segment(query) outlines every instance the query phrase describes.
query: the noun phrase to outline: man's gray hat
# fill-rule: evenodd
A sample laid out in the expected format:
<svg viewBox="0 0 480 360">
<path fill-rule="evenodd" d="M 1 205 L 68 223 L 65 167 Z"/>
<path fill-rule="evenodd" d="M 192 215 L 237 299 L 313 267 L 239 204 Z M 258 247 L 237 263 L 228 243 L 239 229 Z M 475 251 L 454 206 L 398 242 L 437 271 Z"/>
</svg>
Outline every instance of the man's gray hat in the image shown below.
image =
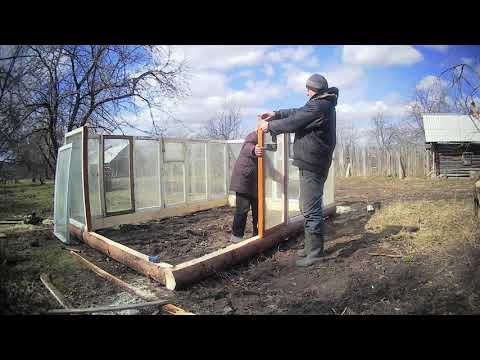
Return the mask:
<svg viewBox="0 0 480 360">
<path fill-rule="evenodd" d="M 314 90 L 318 91 L 322 91 L 328 89 L 328 83 L 326 79 L 321 75 L 317 74 L 312 74 L 308 79 L 306 83 L 306 86 L 313 89 Z"/>
</svg>

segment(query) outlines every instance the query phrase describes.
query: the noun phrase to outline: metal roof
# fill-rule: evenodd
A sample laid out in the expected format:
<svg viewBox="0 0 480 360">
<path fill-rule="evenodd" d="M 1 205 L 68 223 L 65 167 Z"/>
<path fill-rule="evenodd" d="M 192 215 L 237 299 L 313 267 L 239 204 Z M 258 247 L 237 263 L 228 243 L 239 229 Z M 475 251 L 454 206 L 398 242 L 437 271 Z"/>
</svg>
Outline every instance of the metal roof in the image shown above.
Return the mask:
<svg viewBox="0 0 480 360">
<path fill-rule="evenodd" d="M 426 114 L 422 116 L 425 132 L 425 142 L 480 142 L 480 121 L 473 118 L 468 115 L 452 114 Z"/>
</svg>

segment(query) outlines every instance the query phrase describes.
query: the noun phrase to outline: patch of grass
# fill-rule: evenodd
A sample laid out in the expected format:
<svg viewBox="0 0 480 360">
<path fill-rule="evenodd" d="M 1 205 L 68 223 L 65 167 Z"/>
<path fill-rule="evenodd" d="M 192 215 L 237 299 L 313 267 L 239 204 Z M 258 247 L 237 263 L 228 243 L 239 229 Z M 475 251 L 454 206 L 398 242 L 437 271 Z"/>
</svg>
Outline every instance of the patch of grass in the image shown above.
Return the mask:
<svg viewBox="0 0 480 360">
<path fill-rule="evenodd" d="M 423 200 L 419 201 L 408 201 L 395 203 L 374 214 L 365 227 L 369 232 L 380 233 L 388 226 L 419 227 L 418 232 L 410 233 L 403 230 L 397 234 L 389 238 L 412 254 L 417 253 L 423 253 L 443 252 L 451 248 L 468 245 L 475 247 L 480 245 L 478 241 L 480 230 L 479 224 L 473 216 L 473 210 L 470 201 L 464 201 L 440 200 L 438 201 Z"/>
<path fill-rule="evenodd" d="M 30 214 L 34 211 L 39 215 L 46 217 L 53 217 L 53 203 L 54 183 L 49 181 L 42 185 L 39 183 L 34 183 L 30 180 L 20 180 L 18 184 L 9 184 L 4 187 L 0 185 L 0 219 L 4 219 L 9 217 Z"/>
</svg>

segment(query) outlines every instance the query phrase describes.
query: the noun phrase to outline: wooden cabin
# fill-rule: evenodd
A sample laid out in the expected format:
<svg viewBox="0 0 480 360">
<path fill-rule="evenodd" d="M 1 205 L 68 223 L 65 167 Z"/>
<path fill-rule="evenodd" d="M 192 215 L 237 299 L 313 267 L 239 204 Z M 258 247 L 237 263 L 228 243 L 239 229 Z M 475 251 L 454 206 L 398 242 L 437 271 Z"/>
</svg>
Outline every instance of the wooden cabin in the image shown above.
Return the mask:
<svg viewBox="0 0 480 360">
<path fill-rule="evenodd" d="M 425 140 L 426 150 L 430 152 L 430 158 L 432 162 L 432 176 L 459 177 L 473 176 L 480 171 L 480 121 L 472 116 L 456 114 L 424 114 L 423 121 L 425 132 Z"/>
</svg>

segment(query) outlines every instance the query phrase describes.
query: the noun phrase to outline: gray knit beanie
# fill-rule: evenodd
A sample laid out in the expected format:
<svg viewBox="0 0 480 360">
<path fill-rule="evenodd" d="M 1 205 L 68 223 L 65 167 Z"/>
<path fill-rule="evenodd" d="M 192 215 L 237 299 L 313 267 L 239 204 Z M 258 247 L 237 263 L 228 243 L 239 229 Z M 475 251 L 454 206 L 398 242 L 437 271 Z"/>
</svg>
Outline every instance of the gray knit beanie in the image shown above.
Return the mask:
<svg viewBox="0 0 480 360">
<path fill-rule="evenodd" d="M 312 89 L 315 91 L 320 92 L 325 90 L 328 89 L 328 83 L 326 79 L 321 75 L 317 74 L 312 74 L 308 79 L 306 83 L 307 87 Z"/>
</svg>

